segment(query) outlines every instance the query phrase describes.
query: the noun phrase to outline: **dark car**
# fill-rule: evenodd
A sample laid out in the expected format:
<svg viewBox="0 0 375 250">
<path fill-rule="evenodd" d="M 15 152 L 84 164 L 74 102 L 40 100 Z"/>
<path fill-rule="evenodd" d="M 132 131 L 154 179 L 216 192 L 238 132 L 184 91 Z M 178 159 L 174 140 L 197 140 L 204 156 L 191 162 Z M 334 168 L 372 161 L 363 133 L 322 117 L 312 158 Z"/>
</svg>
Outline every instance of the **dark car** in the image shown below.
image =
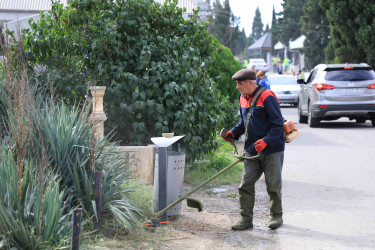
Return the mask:
<svg viewBox="0 0 375 250">
<path fill-rule="evenodd" d="M 351 120 L 355 119 L 357 123 L 363 123 L 370 119 L 375 128 L 375 72 L 368 64 L 362 63 L 360 64 L 322 64 L 315 66 L 306 82 L 303 80 L 297 80 L 302 87 L 299 93 L 299 101 L 298 110 L 300 123 L 308 123 L 310 127 L 318 127 L 321 120 L 335 120 L 343 117 L 347 117 Z"/>
</svg>

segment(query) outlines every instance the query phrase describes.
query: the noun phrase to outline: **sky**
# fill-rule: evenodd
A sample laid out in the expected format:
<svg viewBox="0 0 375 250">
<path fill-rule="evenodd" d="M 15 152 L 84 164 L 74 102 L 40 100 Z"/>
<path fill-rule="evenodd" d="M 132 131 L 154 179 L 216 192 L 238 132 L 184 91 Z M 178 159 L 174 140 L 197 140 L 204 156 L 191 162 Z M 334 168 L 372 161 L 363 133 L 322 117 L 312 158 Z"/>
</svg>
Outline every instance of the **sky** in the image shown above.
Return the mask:
<svg viewBox="0 0 375 250">
<path fill-rule="evenodd" d="M 229 0 L 229 3 L 234 16 L 240 17 L 240 23 L 239 25 L 240 29 L 245 28 L 246 36 L 250 35 L 252 31 L 252 24 L 255 14 L 256 8 L 259 7 L 263 24 L 265 29 L 268 22 L 270 29 L 272 24 L 272 18 L 273 4 L 275 7 L 275 12 L 277 13 L 283 10 L 282 6 L 283 0 Z M 222 0 L 222 4 L 224 1 Z"/>
</svg>

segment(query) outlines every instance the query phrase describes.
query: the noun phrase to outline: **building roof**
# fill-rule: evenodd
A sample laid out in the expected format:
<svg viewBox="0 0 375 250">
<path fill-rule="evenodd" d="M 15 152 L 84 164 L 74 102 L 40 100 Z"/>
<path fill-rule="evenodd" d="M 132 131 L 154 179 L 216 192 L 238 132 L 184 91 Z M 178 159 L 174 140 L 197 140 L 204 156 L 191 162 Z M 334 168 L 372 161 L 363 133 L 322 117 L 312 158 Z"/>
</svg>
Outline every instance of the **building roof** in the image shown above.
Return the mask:
<svg viewBox="0 0 375 250">
<path fill-rule="evenodd" d="M 276 43 L 274 47 L 275 50 L 279 50 L 287 48 L 286 47 L 284 44 L 279 41 L 279 42 Z"/>
<path fill-rule="evenodd" d="M 16 11 L 14 10 L 21 11 L 33 11 L 50 10 L 51 8 L 51 0 L 1 0 L 0 3 L 0 10 L 3 11 L 7 10 L 12 11 Z M 58 0 L 55 2 L 59 2 L 65 5 L 66 7 L 68 0 Z"/>
<path fill-rule="evenodd" d="M 268 32 L 265 34 L 259 39 L 255 42 L 249 47 L 248 48 L 249 50 L 266 49 L 270 49 L 271 45 L 271 34 L 272 33 Z"/>
<path fill-rule="evenodd" d="M 294 40 L 295 41 L 290 41 L 289 44 L 290 50 L 296 49 L 300 49 L 304 47 L 304 42 L 306 38 L 304 35 L 301 35 L 301 36 Z"/>
</svg>

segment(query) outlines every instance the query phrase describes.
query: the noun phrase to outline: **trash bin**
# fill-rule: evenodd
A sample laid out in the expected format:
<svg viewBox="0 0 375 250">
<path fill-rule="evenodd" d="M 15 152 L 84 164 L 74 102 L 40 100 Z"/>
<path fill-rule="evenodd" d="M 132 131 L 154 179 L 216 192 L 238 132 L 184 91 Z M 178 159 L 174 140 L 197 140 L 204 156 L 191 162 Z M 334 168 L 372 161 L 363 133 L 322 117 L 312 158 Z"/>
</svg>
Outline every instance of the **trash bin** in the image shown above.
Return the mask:
<svg viewBox="0 0 375 250">
<path fill-rule="evenodd" d="M 150 139 L 158 148 L 155 159 L 154 178 L 154 192 L 153 207 L 154 213 L 157 213 L 173 202 L 178 199 L 182 192 L 184 175 L 185 161 L 185 153 L 180 152 L 180 141 L 186 136 L 173 136 L 171 137 L 154 137 Z M 181 214 L 182 208 L 182 204 L 180 203 L 170 209 L 162 216 L 160 221 L 166 221 L 168 216 L 176 216 Z M 171 150 L 167 150 L 169 146 Z"/>
</svg>

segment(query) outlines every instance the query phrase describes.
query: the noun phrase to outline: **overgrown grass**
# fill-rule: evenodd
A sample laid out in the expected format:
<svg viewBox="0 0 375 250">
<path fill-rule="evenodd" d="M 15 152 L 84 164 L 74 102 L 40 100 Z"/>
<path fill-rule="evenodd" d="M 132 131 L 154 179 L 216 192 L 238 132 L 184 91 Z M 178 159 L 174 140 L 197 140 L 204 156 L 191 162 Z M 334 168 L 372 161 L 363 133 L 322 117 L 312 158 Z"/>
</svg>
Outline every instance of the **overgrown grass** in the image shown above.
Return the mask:
<svg viewBox="0 0 375 250">
<path fill-rule="evenodd" d="M 126 187 L 128 188 L 137 187 L 133 191 L 128 194 L 129 198 L 137 208 L 139 208 L 144 219 L 150 218 L 152 216 L 153 212 L 153 186 L 151 185 L 146 185 L 141 182 L 137 180 L 134 180 L 127 183 Z"/>
<path fill-rule="evenodd" d="M 233 149 L 232 145 L 224 141 L 220 137 L 216 138 L 216 139 L 219 144 L 219 147 L 217 151 L 210 155 L 207 155 L 203 160 L 197 161 L 192 164 L 187 166 L 185 173 L 185 181 L 195 186 L 200 184 L 224 168 L 232 163 L 237 159 L 232 155 Z M 209 186 L 231 184 L 235 183 L 240 182 L 242 174 L 243 167 L 243 163 L 239 163 L 206 185 Z"/>
<path fill-rule="evenodd" d="M 141 224 L 146 224 L 150 222 L 150 219 L 153 213 L 153 186 L 144 184 L 139 180 L 132 180 L 121 186 L 125 189 L 132 189 L 132 191 L 128 193 L 128 197 L 136 207 L 140 209 L 142 217 L 139 224 L 131 231 L 124 231 L 122 228 L 116 227 L 116 223 L 111 223 L 111 220 L 106 220 L 102 226 L 101 230 L 96 234 L 91 234 L 83 237 L 81 246 L 91 249 L 94 247 L 102 249 L 160 249 L 163 242 L 159 239 L 168 237 L 170 229 L 167 227 L 159 227 L 156 229 L 149 226 L 144 226 Z M 157 230 L 157 234 L 152 230 Z"/>
</svg>

